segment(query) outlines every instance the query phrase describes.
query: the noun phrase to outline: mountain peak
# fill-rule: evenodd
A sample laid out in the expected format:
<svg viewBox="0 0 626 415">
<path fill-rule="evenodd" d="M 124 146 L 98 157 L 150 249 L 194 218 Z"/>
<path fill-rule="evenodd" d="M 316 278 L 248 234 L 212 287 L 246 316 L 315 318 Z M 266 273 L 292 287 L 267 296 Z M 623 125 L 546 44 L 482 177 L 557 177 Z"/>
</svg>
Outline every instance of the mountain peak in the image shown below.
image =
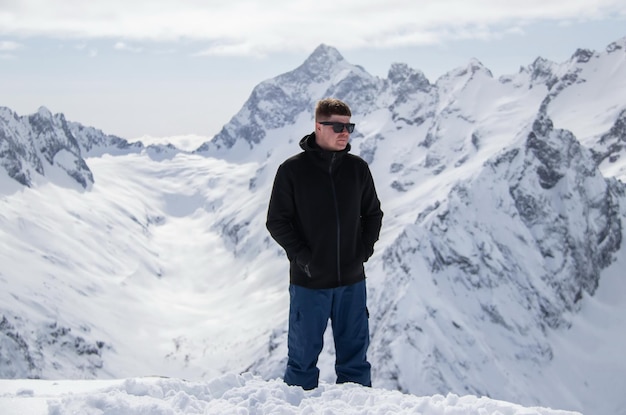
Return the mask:
<svg viewBox="0 0 626 415">
<path fill-rule="evenodd" d="M 41 118 L 50 119 L 53 117 L 53 116 L 51 112 L 48 108 L 44 106 L 40 106 L 37 112 L 37 116 L 38 114 Z"/>
<path fill-rule="evenodd" d="M 406 91 L 410 91 L 414 92 L 418 90 L 428 91 L 431 85 L 423 72 L 413 69 L 406 64 L 402 63 L 393 63 L 389 69 L 387 77 L 391 84 Z"/>
<path fill-rule="evenodd" d="M 335 61 L 339 61 L 344 60 L 343 56 L 340 53 L 337 48 L 324 44 L 320 44 L 312 53 L 309 58 L 310 59 L 315 57 L 317 59 L 327 59 Z"/>
<path fill-rule="evenodd" d="M 330 70 L 336 64 L 345 60 L 336 48 L 324 44 L 320 44 L 305 61 L 301 67 L 307 68 L 311 72 L 317 73 Z"/>
<path fill-rule="evenodd" d="M 473 74 L 477 73 L 478 72 L 484 72 L 487 76 L 492 77 L 493 77 L 492 73 L 481 61 L 476 58 L 471 58 L 468 63 L 466 69 Z"/>
<path fill-rule="evenodd" d="M 576 52 L 572 55 L 571 60 L 578 63 L 585 63 L 587 62 L 593 57 L 594 53 L 592 50 L 578 48 Z"/>
<path fill-rule="evenodd" d="M 607 53 L 612 53 L 619 50 L 626 50 L 626 37 L 622 37 L 624 38 L 618 39 L 617 41 L 610 43 L 606 48 Z"/>
</svg>

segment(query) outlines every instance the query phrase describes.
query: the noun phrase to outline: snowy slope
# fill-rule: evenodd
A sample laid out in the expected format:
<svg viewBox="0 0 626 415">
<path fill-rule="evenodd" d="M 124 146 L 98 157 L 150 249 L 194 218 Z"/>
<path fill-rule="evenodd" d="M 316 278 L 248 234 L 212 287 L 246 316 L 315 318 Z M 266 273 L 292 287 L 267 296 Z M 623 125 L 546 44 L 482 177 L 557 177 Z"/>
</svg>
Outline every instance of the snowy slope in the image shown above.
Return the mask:
<svg viewBox="0 0 626 415">
<path fill-rule="evenodd" d="M 348 62 L 333 48 L 322 44 L 300 67 L 257 85 L 247 102 L 218 135 L 190 152 L 154 139 L 158 144 L 131 143 L 42 110 L 24 118 L 5 108 L 0 113 L 0 297 L 0 374 L 6 378 L 112 378 L 159 375 L 208 380 L 228 371 L 250 371 L 269 380 L 280 376 L 284 367 L 287 307 L 287 262 L 281 249 L 270 239 L 264 227 L 267 199 L 277 165 L 298 150 L 297 141 L 312 129 L 312 107 L 318 98 L 334 95 L 351 103 L 357 128 L 352 138 L 352 151 L 369 161 L 386 216 L 374 257 L 367 263 L 372 333 L 371 356 L 375 385 L 421 395 L 470 394 L 521 403 L 605 414 L 626 413 L 626 402 L 617 391 L 626 390 L 624 351 L 626 345 L 622 274 L 625 200 L 623 145 L 625 141 L 626 39 L 620 39 L 601 52 L 577 51 L 569 61 L 557 64 L 539 58 L 516 74 L 497 79 L 476 59 L 431 83 L 422 73 L 403 64 L 393 64 L 383 80 Z M 334 382 L 331 337 L 320 361 L 325 382 Z M 590 353 L 601 344 L 603 354 Z"/>
<path fill-rule="evenodd" d="M 215 376 L 237 362 L 237 356 L 229 357 L 234 345 L 249 351 L 238 357 L 247 362 L 263 345 L 259 336 L 268 329 L 255 324 L 254 315 L 271 317 L 281 311 L 274 299 L 284 299 L 281 275 L 270 276 L 261 264 L 255 269 L 231 251 L 232 243 L 227 235 L 236 240 L 237 223 L 220 217 L 218 209 L 224 205 L 250 205 L 228 189 L 247 188 L 254 166 L 238 165 L 182 154 L 172 159 L 155 162 L 146 155 L 131 155 L 116 157 L 107 156 L 88 160 L 97 179 L 91 192 L 67 191 L 52 184 L 41 185 L 35 189 L 25 189 L 2 200 L 2 264 L 2 281 L 5 285 L 0 302 L 7 322 L 3 331 L 24 337 L 25 344 L 3 369 L 6 377 L 64 377 L 125 376 L 132 374 L 170 374 L 184 377 Z M 93 364 L 78 362 L 56 349 L 66 349 L 69 354 L 75 349 L 75 337 L 82 337 L 92 345 L 104 344 L 87 358 L 96 359 Z M 10 369 L 22 360 L 33 361 L 32 370 Z M 276 282 L 260 286 L 250 283 L 262 277 Z M 59 328 L 68 333 L 55 342 L 55 333 Z M 272 254 L 264 251 L 258 261 Z M 109 357 L 103 368 L 102 355 Z M 46 215 L 41 215 L 42 206 L 46 206 Z"/>
</svg>

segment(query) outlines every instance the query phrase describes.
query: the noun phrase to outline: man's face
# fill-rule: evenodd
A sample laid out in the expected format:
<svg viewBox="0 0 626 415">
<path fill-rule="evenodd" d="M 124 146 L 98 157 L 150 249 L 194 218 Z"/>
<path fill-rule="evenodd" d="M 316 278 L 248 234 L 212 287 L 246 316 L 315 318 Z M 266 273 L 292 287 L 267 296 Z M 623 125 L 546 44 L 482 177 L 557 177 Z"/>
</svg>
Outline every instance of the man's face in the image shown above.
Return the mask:
<svg viewBox="0 0 626 415">
<path fill-rule="evenodd" d="M 341 132 L 338 133 L 334 132 L 332 125 L 326 125 L 319 123 L 324 121 L 346 123 L 350 123 L 350 116 L 338 115 L 333 115 L 327 120 L 319 120 L 316 124 L 316 142 L 320 148 L 330 151 L 340 151 L 345 149 L 349 141 L 350 135 L 346 128 L 343 128 Z"/>
</svg>

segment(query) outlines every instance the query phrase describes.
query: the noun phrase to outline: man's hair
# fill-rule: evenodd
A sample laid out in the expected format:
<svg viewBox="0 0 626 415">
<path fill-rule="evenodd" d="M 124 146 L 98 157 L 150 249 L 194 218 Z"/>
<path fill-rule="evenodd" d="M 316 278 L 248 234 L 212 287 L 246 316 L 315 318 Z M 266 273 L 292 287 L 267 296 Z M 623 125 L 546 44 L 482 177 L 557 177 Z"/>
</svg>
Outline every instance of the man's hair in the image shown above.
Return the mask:
<svg viewBox="0 0 626 415">
<path fill-rule="evenodd" d="M 318 101 L 315 109 L 315 121 L 329 119 L 333 115 L 351 116 L 351 110 L 347 104 L 338 99 L 332 98 L 326 98 Z"/>
</svg>

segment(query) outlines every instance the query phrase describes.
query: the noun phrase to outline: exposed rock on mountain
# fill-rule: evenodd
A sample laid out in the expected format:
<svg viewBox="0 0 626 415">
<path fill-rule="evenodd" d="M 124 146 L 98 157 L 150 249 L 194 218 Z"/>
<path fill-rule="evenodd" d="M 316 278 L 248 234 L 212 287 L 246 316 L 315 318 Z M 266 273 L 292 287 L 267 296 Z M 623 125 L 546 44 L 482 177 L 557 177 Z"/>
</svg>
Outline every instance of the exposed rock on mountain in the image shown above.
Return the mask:
<svg viewBox="0 0 626 415">
<path fill-rule="evenodd" d="M 115 136 L 107 135 L 98 130 L 72 122 L 68 122 L 63 114 L 52 115 L 48 109 L 41 107 L 37 113 L 27 116 L 20 116 L 6 107 L 0 107 L 0 166 L 4 167 L 10 177 L 22 184 L 30 187 L 35 179 L 42 176 L 54 181 L 66 181 L 57 175 L 62 172 L 73 180 L 68 182 L 71 186 L 74 181 L 83 189 L 88 189 L 94 182 L 93 175 L 83 157 L 99 155 L 105 152 L 127 152 L 144 148 L 141 143 L 130 144 L 125 140 Z"/>
</svg>

